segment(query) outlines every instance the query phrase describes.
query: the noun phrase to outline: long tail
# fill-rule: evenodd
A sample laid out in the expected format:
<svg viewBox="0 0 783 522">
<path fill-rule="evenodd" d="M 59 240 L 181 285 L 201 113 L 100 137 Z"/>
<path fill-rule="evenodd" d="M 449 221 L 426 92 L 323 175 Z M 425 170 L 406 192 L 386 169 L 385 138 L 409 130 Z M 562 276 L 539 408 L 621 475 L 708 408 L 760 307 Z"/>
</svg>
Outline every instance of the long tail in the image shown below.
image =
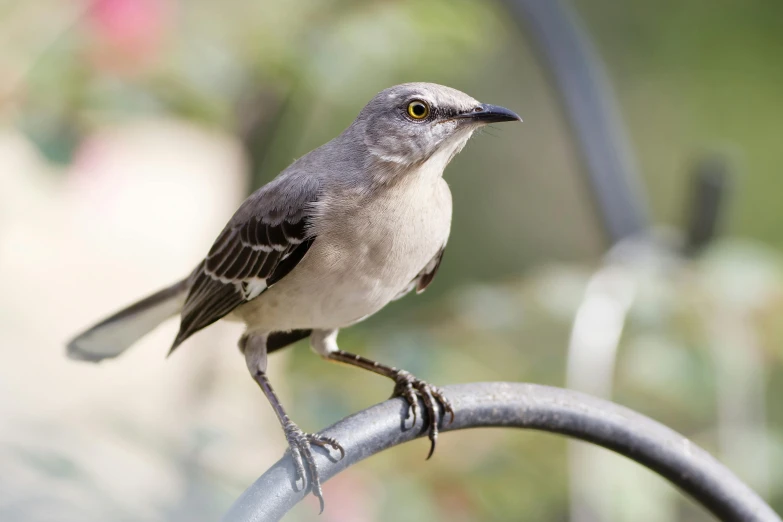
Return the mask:
<svg viewBox="0 0 783 522">
<path fill-rule="evenodd" d="M 87 361 L 98 362 L 104 359 L 118 356 L 138 340 L 167 319 L 180 313 L 186 297 L 188 288 L 188 278 L 179 282 L 127 307 L 75 337 L 67 346 L 67 353 L 70 358 Z"/>
</svg>

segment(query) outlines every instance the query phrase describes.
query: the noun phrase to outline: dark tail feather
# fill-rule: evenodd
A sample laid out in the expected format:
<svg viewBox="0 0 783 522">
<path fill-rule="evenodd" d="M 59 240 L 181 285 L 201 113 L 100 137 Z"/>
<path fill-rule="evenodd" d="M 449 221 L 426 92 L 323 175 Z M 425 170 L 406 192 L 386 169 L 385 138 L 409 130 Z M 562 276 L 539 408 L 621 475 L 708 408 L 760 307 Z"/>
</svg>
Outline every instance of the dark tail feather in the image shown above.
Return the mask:
<svg viewBox="0 0 783 522">
<path fill-rule="evenodd" d="M 67 353 L 70 358 L 94 362 L 118 356 L 138 340 L 167 319 L 180 313 L 187 294 L 188 279 L 185 279 L 127 307 L 80 334 L 67 344 Z"/>
</svg>

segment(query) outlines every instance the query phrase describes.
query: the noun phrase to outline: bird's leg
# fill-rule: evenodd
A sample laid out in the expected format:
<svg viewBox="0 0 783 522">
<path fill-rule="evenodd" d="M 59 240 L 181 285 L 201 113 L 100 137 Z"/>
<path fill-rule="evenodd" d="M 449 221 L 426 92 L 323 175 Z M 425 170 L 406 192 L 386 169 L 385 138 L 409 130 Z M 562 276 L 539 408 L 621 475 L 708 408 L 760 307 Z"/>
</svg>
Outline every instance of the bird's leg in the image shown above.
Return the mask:
<svg viewBox="0 0 783 522">
<path fill-rule="evenodd" d="M 311 345 L 314 351 L 328 360 L 359 367 L 389 378 L 396 382 L 392 397 L 401 396 L 409 403 L 409 417 L 413 426 L 421 412 L 419 406 L 417 395 L 421 396 L 428 415 L 428 436 L 431 442 L 431 446 L 427 459 L 431 457 L 435 449 L 439 428 L 440 421 L 448 414 L 450 424 L 454 419 L 454 413 L 451 403 L 439 388 L 426 382 L 416 378 L 408 372 L 376 362 L 361 356 L 343 351 L 338 348 L 336 341 L 338 330 L 314 330 L 311 336 Z"/>
<path fill-rule="evenodd" d="M 267 352 L 266 348 L 267 334 L 255 334 L 245 335 L 240 339 L 239 346 L 245 357 L 248 368 L 252 376 L 262 390 L 272 406 L 283 428 L 293 458 L 297 473 L 297 483 L 301 480 L 303 489 L 307 484 L 306 464 L 309 473 L 312 493 L 319 499 L 321 513 L 324 508 L 324 502 L 319 475 L 312 453 L 311 445 L 315 445 L 326 448 L 330 447 L 340 452 L 340 458 L 344 458 L 345 452 L 341 445 L 333 438 L 303 432 L 288 416 L 273 389 L 266 374 Z"/>
</svg>

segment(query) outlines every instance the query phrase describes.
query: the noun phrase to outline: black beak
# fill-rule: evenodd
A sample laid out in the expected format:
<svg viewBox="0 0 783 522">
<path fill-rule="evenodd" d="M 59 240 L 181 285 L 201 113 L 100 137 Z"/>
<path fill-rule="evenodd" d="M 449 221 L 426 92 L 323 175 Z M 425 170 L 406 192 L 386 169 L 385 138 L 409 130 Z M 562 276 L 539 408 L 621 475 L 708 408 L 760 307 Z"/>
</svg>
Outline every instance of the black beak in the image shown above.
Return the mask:
<svg viewBox="0 0 783 522">
<path fill-rule="evenodd" d="M 510 110 L 500 106 L 485 104 L 481 104 L 470 112 L 462 113 L 453 119 L 467 119 L 475 122 L 486 123 L 491 123 L 513 121 L 517 121 L 522 122 L 522 119 L 515 113 Z"/>
</svg>

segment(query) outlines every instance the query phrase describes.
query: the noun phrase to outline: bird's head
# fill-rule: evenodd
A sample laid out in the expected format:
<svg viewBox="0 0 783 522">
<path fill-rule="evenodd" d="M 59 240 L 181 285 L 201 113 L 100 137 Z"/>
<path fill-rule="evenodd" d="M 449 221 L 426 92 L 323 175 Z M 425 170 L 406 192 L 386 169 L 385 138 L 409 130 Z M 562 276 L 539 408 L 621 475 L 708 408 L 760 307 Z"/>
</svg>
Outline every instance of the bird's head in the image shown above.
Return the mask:
<svg viewBox="0 0 783 522">
<path fill-rule="evenodd" d="M 388 88 L 375 96 L 363 109 L 352 127 L 359 131 L 368 151 L 374 160 L 405 168 L 423 164 L 431 160 L 444 167 L 463 147 L 476 129 L 490 123 L 522 120 L 516 113 L 502 107 L 481 103 L 463 92 L 445 86 L 428 83 L 407 83 Z"/>
</svg>

